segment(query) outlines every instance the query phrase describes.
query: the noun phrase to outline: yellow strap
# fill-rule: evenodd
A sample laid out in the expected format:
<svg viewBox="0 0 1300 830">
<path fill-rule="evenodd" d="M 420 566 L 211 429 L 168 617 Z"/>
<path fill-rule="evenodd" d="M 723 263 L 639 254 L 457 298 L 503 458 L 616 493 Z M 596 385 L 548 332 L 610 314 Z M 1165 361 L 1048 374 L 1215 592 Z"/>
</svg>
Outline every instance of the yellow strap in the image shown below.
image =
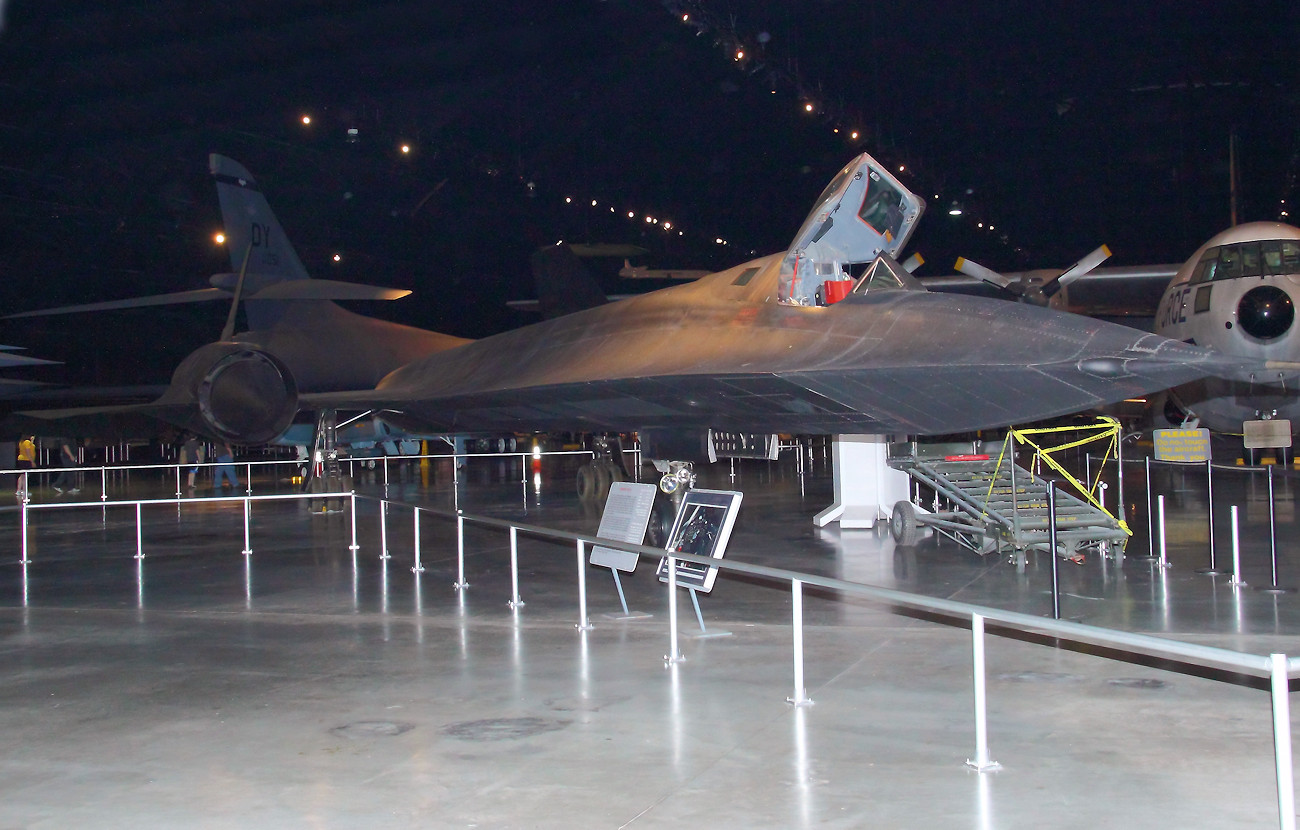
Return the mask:
<svg viewBox="0 0 1300 830">
<path fill-rule="evenodd" d="M 1113 449 L 1117 451 L 1120 429 L 1119 421 L 1103 415 L 1099 424 L 1080 427 L 1035 428 L 1022 430 L 1008 429 L 1008 441 L 1013 435 L 1016 440 L 1033 448 L 1035 452 L 1047 465 L 1076 489 L 1087 501 L 1114 521 L 1131 538 L 1132 532 L 1125 521 L 1119 520 L 1104 507 L 1094 495 L 1100 484 L 1102 471 Z M 1097 476 L 1091 487 L 1083 485 L 1052 457 L 1052 453 L 1104 439 L 1110 439 L 1103 462 L 1099 467 Z M 1096 435 L 1044 450 L 1027 436 L 1088 429 L 1100 430 Z M 999 468 L 1003 459 L 999 456 Z"/>
</svg>

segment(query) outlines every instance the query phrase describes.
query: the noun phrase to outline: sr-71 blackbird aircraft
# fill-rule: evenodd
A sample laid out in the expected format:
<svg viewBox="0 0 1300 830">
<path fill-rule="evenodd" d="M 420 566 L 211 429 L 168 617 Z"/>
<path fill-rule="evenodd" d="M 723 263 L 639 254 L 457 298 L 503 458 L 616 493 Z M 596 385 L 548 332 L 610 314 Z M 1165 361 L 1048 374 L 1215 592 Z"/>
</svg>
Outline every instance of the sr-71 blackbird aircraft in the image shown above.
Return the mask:
<svg viewBox="0 0 1300 830">
<path fill-rule="evenodd" d="M 1003 275 L 962 259 L 957 268 L 969 276 L 995 284 L 1027 302 L 1103 314 L 1120 310 L 1095 303 L 1076 303 L 1067 291 L 1097 282 L 1109 289 L 1130 288 L 1158 281 L 1163 292 L 1157 305 L 1146 307 L 1156 333 L 1243 360 L 1242 367 L 1177 386 L 1169 392 L 1175 407 L 1219 433 L 1241 434 L 1246 420 L 1290 419 L 1293 430 L 1300 429 L 1300 329 L 1296 325 L 1294 296 L 1300 291 L 1300 228 L 1277 222 L 1252 222 L 1229 228 L 1207 241 L 1181 265 L 1094 269 L 1110 253 L 1103 246 L 1060 275 L 1043 271 Z M 1129 311 L 1144 304 L 1130 294 L 1127 304 Z M 926 284 L 953 286 L 952 279 L 940 278 Z"/>
<path fill-rule="evenodd" d="M 927 291 L 893 260 L 915 228 L 925 204 L 866 153 L 847 164 L 822 192 L 789 249 L 707 277 L 473 341 L 380 321 L 343 310 L 332 299 L 387 296 L 380 290 L 310 279 L 249 172 L 219 154 L 211 157 L 236 274 L 213 277 L 213 285 L 246 304 L 249 329 L 236 335 L 233 312 L 221 339 L 194 352 L 177 367 L 168 390 L 153 403 L 96 410 L 98 415 L 147 415 L 233 443 L 258 445 L 284 432 L 299 410 L 375 410 L 405 429 L 445 433 L 552 430 L 639 432 L 648 458 L 698 460 L 706 429 L 745 432 L 945 434 L 1050 418 L 1240 368 L 1240 362 L 1157 335 L 1038 307 Z M 64 418 L 77 412 L 30 413 Z"/>
</svg>

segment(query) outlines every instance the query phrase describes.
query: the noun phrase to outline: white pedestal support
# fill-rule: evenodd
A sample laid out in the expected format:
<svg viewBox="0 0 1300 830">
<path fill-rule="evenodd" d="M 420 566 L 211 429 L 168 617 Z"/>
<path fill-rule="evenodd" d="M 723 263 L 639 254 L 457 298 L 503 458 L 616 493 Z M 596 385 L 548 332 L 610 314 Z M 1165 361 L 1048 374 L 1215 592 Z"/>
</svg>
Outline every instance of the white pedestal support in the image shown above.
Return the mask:
<svg viewBox="0 0 1300 830">
<path fill-rule="evenodd" d="M 842 528 L 873 528 L 878 520 L 888 518 L 896 501 L 909 499 L 910 478 L 907 474 L 889 467 L 887 463 L 887 443 L 884 435 L 835 435 L 832 448 L 835 502 L 812 519 L 819 528 L 837 520 Z"/>
</svg>

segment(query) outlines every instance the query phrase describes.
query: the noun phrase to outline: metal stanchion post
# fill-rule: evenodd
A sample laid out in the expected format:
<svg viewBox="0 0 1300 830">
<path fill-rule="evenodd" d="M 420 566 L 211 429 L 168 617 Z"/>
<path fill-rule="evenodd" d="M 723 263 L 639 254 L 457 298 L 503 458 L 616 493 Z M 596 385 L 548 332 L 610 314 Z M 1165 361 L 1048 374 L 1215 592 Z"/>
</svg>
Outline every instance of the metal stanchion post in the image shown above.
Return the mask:
<svg viewBox="0 0 1300 830">
<path fill-rule="evenodd" d="M 578 575 L 579 597 L 579 621 L 576 627 L 579 631 L 588 631 L 593 627 L 589 621 L 587 613 L 586 588 L 586 548 L 584 540 L 577 540 L 576 544 Z"/>
<path fill-rule="evenodd" d="M 107 501 L 107 485 L 106 468 L 101 466 L 101 501 Z"/>
<path fill-rule="evenodd" d="M 136 560 L 143 559 L 144 555 L 142 549 L 142 505 L 138 501 L 135 506 L 136 522 L 137 552 L 135 556 Z"/>
<path fill-rule="evenodd" d="M 1061 619 L 1057 547 L 1055 494 L 1056 486 L 1054 481 L 1047 481 L 1048 528 L 1049 532 L 1049 553 L 1051 564 L 1053 619 Z"/>
<path fill-rule="evenodd" d="M 251 503 L 249 498 L 245 497 L 243 500 L 244 514 L 244 536 L 245 546 L 242 552 L 245 556 L 251 555 L 250 532 L 250 521 Z"/>
<path fill-rule="evenodd" d="M 791 579 L 794 677 L 794 695 L 786 700 L 796 706 L 810 706 L 813 702 L 806 694 L 804 675 L 803 618 L 803 601 L 802 580 Z"/>
<path fill-rule="evenodd" d="M 387 545 L 386 518 L 387 515 L 388 501 L 380 499 L 380 508 L 381 550 L 380 558 L 384 560 L 391 558 Z"/>
<path fill-rule="evenodd" d="M 246 466 L 246 494 L 251 495 L 252 493 L 252 478 L 251 471 L 252 463 L 247 461 Z"/>
<path fill-rule="evenodd" d="M 1159 532 L 1159 550 L 1158 565 L 1161 569 L 1170 567 L 1167 560 L 1166 539 L 1167 539 L 1165 521 L 1165 506 L 1164 495 L 1160 494 L 1157 498 L 1158 510 Z"/>
<path fill-rule="evenodd" d="M 1148 552 L 1154 551 L 1154 526 L 1152 508 L 1151 467 L 1151 460 L 1148 456 L 1145 460 L 1146 484 L 1147 515 L 1148 521 Z"/>
<path fill-rule="evenodd" d="M 512 526 L 509 533 L 510 543 L 512 599 L 507 604 L 512 609 L 516 609 L 525 605 L 519 594 L 517 553 L 518 555 L 517 535 L 518 528 Z"/>
<path fill-rule="evenodd" d="M 28 501 L 26 493 L 23 498 L 19 500 L 20 512 L 21 534 L 22 556 L 20 562 L 25 565 L 30 562 L 28 550 Z"/>
<path fill-rule="evenodd" d="M 1232 547 L 1233 551 L 1233 575 L 1230 582 L 1234 586 L 1246 586 L 1245 582 L 1241 577 L 1240 550 L 1239 528 L 1238 521 L 1238 505 L 1231 505 L 1231 512 Z"/>
<path fill-rule="evenodd" d="M 1294 830 L 1296 826 L 1292 752 L 1292 740 L 1289 710 L 1289 681 L 1286 654 L 1272 653 L 1270 659 L 1271 693 L 1274 729 L 1275 761 L 1280 826 L 1286 830 Z"/>
<path fill-rule="evenodd" d="M 682 662 L 684 659 L 678 647 L 678 618 L 677 595 L 677 559 L 670 554 L 667 558 L 669 605 L 670 650 L 664 661 L 669 664 Z"/>
<path fill-rule="evenodd" d="M 1196 573 L 1208 575 L 1220 575 L 1225 573 L 1217 567 L 1215 541 L 1214 502 L 1212 476 L 1212 460 L 1207 458 L 1206 462 L 1207 490 L 1208 537 L 1209 545 L 1210 564 L 1208 568 L 1197 569 Z"/>
<path fill-rule="evenodd" d="M 424 571 L 421 561 L 420 538 L 420 520 L 419 518 L 420 512 L 418 507 L 413 510 L 413 546 L 414 564 L 411 569 L 413 573 L 420 573 Z"/>
<path fill-rule="evenodd" d="M 1124 476 L 1124 462 L 1122 452 L 1122 441 L 1123 437 L 1122 426 L 1118 431 L 1116 440 L 1117 488 L 1116 516 L 1122 522 L 1126 521 L 1125 509 Z"/>
<path fill-rule="evenodd" d="M 1000 770 L 1002 765 L 990 759 L 987 743 L 987 729 L 984 626 L 984 616 L 972 613 L 972 641 L 974 704 L 976 748 L 975 758 L 967 760 L 967 765 L 980 772 Z"/>
<path fill-rule="evenodd" d="M 1256 590 L 1267 593 L 1280 594 L 1294 592 L 1294 588 L 1280 586 L 1278 577 L 1277 545 L 1273 470 L 1273 466 L 1269 465 L 1267 469 L 1269 526 L 1271 570 L 1271 584 L 1266 586 L 1257 586 Z"/>
<path fill-rule="evenodd" d="M 470 586 L 465 577 L 464 518 L 460 510 L 457 510 L 457 538 L 458 560 L 458 580 L 453 586 L 455 590 L 461 590 L 466 589 Z"/>
<path fill-rule="evenodd" d="M 350 506 L 350 518 L 351 542 L 349 549 L 355 554 L 359 547 L 357 543 L 356 524 L 356 498 L 355 491 L 351 491 Z"/>
</svg>

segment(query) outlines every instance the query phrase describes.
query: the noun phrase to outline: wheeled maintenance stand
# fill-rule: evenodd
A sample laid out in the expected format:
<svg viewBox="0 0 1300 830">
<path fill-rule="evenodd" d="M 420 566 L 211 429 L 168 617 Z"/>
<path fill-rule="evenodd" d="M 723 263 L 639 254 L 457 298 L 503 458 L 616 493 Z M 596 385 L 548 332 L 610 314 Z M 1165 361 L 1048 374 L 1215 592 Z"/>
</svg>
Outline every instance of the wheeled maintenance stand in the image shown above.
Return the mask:
<svg viewBox="0 0 1300 830">
<path fill-rule="evenodd" d="M 894 446 L 889 463 L 934 494 L 933 511 L 924 511 L 905 498 L 894 505 L 890 528 L 897 544 L 904 546 L 916 544 L 919 526 L 929 527 L 980 555 L 1009 551 L 1016 564 L 1023 568 L 1027 549 L 1048 550 L 1050 533 L 1047 500 L 1047 481 L 1007 457 L 999 462 L 996 451 L 989 456 L 967 447 L 955 454 L 953 445 L 928 445 L 915 443 Z M 1076 560 L 1084 549 L 1095 548 L 1104 553 L 1111 544 L 1123 544 L 1128 534 L 1114 517 L 1068 492 L 1057 490 L 1055 512 L 1057 554 Z"/>
</svg>

